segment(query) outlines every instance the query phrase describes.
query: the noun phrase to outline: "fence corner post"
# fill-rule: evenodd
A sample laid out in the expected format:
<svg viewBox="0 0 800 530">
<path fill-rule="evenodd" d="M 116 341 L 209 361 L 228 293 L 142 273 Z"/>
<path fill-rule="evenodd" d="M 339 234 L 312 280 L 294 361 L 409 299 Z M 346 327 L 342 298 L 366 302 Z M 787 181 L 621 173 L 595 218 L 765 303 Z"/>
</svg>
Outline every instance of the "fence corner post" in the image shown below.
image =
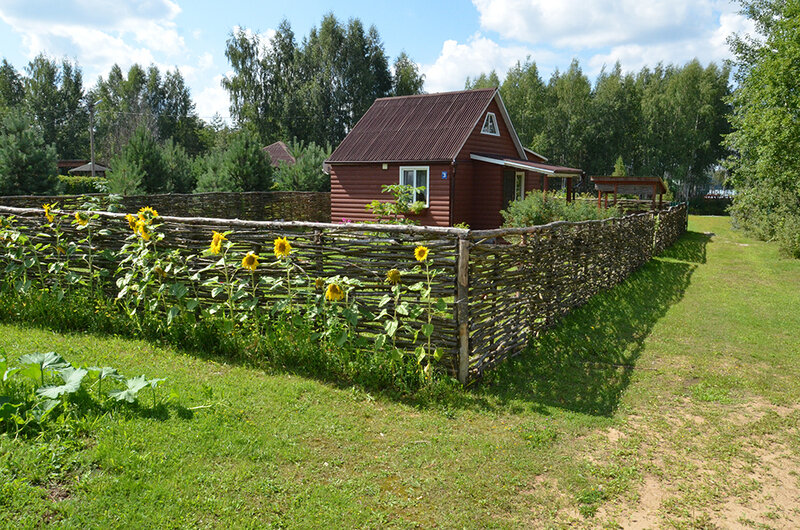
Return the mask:
<svg viewBox="0 0 800 530">
<path fill-rule="evenodd" d="M 459 237 L 458 242 L 457 275 L 456 319 L 457 319 L 459 352 L 458 379 L 462 385 L 466 385 L 469 378 L 469 361 L 471 354 L 469 339 L 469 255 L 470 241 L 465 238 Z"/>
</svg>

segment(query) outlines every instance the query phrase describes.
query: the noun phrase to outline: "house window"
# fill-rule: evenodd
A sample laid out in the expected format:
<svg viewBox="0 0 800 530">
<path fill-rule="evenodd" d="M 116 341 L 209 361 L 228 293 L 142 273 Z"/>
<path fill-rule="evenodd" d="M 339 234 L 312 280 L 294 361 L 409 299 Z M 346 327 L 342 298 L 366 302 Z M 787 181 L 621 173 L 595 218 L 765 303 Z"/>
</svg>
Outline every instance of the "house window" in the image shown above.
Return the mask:
<svg viewBox="0 0 800 530">
<path fill-rule="evenodd" d="M 427 208 L 430 204 L 429 181 L 429 167 L 425 166 L 419 167 L 400 167 L 400 184 L 424 189 L 416 193 L 414 201 L 419 201 L 424 203 Z"/>
<path fill-rule="evenodd" d="M 515 172 L 514 193 L 514 200 L 520 200 L 524 199 L 525 193 L 525 174 L 523 171 Z"/>
<path fill-rule="evenodd" d="M 484 134 L 496 136 L 500 136 L 499 129 L 497 125 L 495 114 L 491 112 L 488 112 L 482 127 L 481 133 Z"/>
</svg>

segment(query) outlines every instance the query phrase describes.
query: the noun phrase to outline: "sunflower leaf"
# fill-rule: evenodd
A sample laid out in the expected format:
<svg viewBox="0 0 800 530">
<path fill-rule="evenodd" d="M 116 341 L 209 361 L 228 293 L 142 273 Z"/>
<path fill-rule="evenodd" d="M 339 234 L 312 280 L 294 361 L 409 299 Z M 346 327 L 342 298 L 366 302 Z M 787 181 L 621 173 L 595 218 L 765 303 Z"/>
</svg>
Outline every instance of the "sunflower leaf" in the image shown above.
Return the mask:
<svg viewBox="0 0 800 530">
<path fill-rule="evenodd" d="M 392 337 L 394 336 L 398 328 L 398 322 L 394 320 L 390 320 L 386 322 L 385 327 L 385 331 L 387 336 Z"/>
</svg>

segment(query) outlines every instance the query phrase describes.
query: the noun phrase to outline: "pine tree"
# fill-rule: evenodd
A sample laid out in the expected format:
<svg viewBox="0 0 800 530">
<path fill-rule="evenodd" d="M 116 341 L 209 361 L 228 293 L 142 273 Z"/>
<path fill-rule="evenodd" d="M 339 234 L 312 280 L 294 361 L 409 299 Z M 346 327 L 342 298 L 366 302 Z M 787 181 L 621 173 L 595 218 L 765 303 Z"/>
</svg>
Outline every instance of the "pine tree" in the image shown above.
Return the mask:
<svg viewBox="0 0 800 530">
<path fill-rule="evenodd" d="M 615 163 L 614 170 L 611 176 L 622 177 L 627 176 L 627 171 L 621 155 L 619 155 Z"/>
<path fill-rule="evenodd" d="M 273 170 L 268 154 L 262 149 L 260 137 L 246 130 L 242 130 L 235 135 L 225 156 L 224 169 L 233 191 L 268 191 L 272 185 Z"/>
<path fill-rule="evenodd" d="M 4 118 L 0 135 L 0 195 L 45 194 L 53 192 L 56 185 L 57 168 L 55 147 L 46 143 L 40 130 L 32 125 L 24 113 L 19 108 L 9 112 Z"/>
</svg>

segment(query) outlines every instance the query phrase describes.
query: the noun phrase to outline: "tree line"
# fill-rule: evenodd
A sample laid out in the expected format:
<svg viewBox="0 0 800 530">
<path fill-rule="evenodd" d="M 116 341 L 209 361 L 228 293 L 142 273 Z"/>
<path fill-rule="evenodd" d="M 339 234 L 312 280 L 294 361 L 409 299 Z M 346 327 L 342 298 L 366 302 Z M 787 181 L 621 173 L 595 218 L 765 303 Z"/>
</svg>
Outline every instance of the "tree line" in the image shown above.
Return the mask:
<svg viewBox="0 0 800 530">
<path fill-rule="evenodd" d="M 623 73 L 619 62 L 609 70 L 603 69 L 593 85 L 583 72 L 578 61 L 574 60 L 565 72 L 555 71 L 546 83 L 540 75 L 536 63 L 529 59 L 514 65 L 501 83 L 495 71 L 466 80 L 466 88 L 498 87 L 522 144 L 545 156 L 554 164 L 579 167 L 591 175 L 611 175 L 620 156 L 628 175 L 657 176 L 665 179 L 676 196 L 684 200 L 705 193 L 714 170 L 726 153 L 722 140 L 729 131 L 727 116 L 731 108 L 725 99 L 730 95 L 729 68 L 712 63 L 704 67 L 696 59 L 682 66 L 657 64 L 654 68 L 645 67 L 637 73 Z"/>
<path fill-rule="evenodd" d="M 284 20 L 270 40 L 243 29 L 232 32 L 225 49 L 235 74 L 222 83 L 230 95 L 231 125 L 216 116 L 207 122 L 199 117 L 181 71 L 135 64 L 125 71 L 116 64 L 90 88 L 86 87 L 80 65 L 67 59 L 59 61 L 42 54 L 29 63 L 21 73 L 4 58 L 0 67 L 0 194 L 57 192 L 56 159 L 90 159 L 89 121 L 95 126 L 96 160 L 112 167 L 105 185 L 110 192 L 139 193 L 210 191 L 295 190 L 326 191 L 330 185 L 321 164 L 377 96 L 420 93 L 424 79 L 411 59 L 403 52 L 394 62 L 394 75 L 376 27 L 365 29 L 358 19 L 341 22 L 327 14 L 299 45 L 288 21 Z M 286 142 L 297 163 L 273 168 L 263 147 L 279 139 Z"/>
</svg>

